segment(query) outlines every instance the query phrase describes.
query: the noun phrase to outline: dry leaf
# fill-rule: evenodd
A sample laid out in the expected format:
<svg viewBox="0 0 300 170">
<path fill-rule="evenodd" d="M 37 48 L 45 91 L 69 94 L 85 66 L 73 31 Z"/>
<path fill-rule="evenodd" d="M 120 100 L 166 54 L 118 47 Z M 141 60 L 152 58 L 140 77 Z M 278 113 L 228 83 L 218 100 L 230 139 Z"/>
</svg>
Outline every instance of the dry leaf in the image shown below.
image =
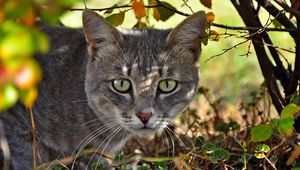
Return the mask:
<svg viewBox="0 0 300 170">
<path fill-rule="evenodd" d="M 295 159 L 299 158 L 300 154 L 300 146 L 297 146 L 294 151 L 292 151 L 291 155 L 288 160 L 287 163 L 287 165 L 291 165 L 295 160 Z"/>
<path fill-rule="evenodd" d="M 135 13 L 136 17 L 138 20 L 145 16 L 146 16 L 146 11 L 144 6 L 143 1 L 139 1 L 139 2 L 135 0 L 134 0 L 132 4 L 133 9 Z"/>
<path fill-rule="evenodd" d="M 213 22 L 215 18 L 215 14 L 213 12 L 208 12 L 206 15 L 208 24 L 209 23 L 213 23 Z"/>
<path fill-rule="evenodd" d="M 200 0 L 201 3 L 206 7 L 211 9 L 212 5 L 212 1 L 210 0 Z"/>
</svg>

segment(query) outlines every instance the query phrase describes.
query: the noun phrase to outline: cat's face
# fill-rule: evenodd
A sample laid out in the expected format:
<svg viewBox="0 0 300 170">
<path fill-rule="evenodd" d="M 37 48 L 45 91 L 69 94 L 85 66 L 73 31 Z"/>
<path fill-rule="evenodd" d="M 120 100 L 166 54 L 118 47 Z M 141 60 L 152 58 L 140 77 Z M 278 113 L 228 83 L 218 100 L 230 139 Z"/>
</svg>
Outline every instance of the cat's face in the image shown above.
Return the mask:
<svg viewBox="0 0 300 170">
<path fill-rule="evenodd" d="M 205 14 L 201 12 L 193 15 L 187 19 L 172 31 L 149 30 L 133 31 L 119 31 L 112 26 L 94 12 L 85 9 L 83 16 L 84 31 L 89 45 L 88 49 L 90 57 L 87 67 L 86 80 L 86 91 L 90 106 L 101 120 L 110 124 L 114 122 L 124 128 L 132 132 L 136 135 L 147 136 L 162 129 L 179 113 L 186 107 L 193 98 L 195 93 L 198 81 L 198 69 L 196 65 L 200 50 L 200 40 L 204 33 L 205 25 Z"/>
</svg>

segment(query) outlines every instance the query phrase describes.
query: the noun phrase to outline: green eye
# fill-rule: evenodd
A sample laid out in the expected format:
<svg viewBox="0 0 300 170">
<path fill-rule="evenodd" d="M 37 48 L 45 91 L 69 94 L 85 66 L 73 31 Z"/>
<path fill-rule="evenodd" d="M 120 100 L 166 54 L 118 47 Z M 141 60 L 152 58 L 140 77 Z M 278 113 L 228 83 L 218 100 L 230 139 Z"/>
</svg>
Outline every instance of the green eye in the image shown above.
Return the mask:
<svg viewBox="0 0 300 170">
<path fill-rule="evenodd" d="M 124 93 L 128 92 L 131 86 L 131 84 L 129 80 L 125 79 L 117 79 L 112 81 L 114 82 L 112 83 L 115 90 L 119 92 Z"/>
<path fill-rule="evenodd" d="M 164 93 L 169 93 L 176 89 L 177 85 L 177 81 L 170 79 L 167 79 L 160 81 L 158 86 L 160 91 Z"/>
</svg>

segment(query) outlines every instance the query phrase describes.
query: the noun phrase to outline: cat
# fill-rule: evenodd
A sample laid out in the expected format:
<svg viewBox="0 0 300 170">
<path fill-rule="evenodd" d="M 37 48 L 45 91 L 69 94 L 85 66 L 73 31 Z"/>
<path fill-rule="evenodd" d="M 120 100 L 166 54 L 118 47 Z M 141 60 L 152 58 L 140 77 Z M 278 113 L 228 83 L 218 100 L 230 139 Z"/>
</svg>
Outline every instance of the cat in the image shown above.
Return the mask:
<svg viewBox="0 0 300 170">
<path fill-rule="evenodd" d="M 146 29 L 127 30 L 115 28 L 102 17 L 92 10 L 87 9 L 83 10 L 83 29 L 72 29 L 61 26 L 53 27 L 41 24 L 40 29 L 48 35 L 51 44 L 51 48 L 48 54 L 35 56 L 42 68 L 43 79 L 38 87 L 39 95 L 33 109 L 36 127 L 36 139 L 39 158 L 38 164 L 45 163 L 68 156 L 80 151 L 88 144 L 92 144 L 97 151 L 115 154 L 131 136 L 136 135 L 146 137 L 163 130 L 172 119 L 186 108 L 195 95 L 199 79 L 198 66 L 198 61 L 201 50 L 201 39 L 204 35 L 206 26 L 206 15 L 202 11 L 195 13 L 187 18 L 176 27 L 168 30 Z M 33 158 L 32 131 L 29 110 L 19 103 L 12 108 L 5 112 L 1 113 L 1 120 L 4 124 L 5 134 L 11 154 L 11 169 L 18 170 L 33 169 Z"/>
</svg>

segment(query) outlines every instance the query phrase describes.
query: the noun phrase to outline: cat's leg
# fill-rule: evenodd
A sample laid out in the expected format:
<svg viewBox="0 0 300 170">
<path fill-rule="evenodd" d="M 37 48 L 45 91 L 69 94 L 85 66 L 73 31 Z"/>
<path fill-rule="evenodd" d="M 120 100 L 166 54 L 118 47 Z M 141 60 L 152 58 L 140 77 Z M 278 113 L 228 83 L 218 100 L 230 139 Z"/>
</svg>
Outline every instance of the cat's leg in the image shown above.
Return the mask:
<svg viewBox="0 0 300 170">
<path fill-rule="evenodd" d="M 32 147 L 31 143 L 29 143 L 20 138 L 15 135 L 11 134 L 7 134 L 7 140 L 9 144 L 9 148 L 11 153 L 11 166 L 13 170 L 28 170 L 33 169 L 33 160 Z"/>
</svg>

